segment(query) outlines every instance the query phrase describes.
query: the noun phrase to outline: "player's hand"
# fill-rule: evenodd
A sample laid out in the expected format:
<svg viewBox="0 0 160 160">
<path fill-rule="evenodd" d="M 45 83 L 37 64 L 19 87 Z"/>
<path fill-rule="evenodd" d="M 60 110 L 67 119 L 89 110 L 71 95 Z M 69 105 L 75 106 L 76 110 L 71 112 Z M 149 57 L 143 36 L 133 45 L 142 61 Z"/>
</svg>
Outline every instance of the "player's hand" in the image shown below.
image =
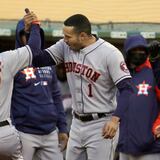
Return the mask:
<svg viewBox="0 0 160 160">
<path fill-rule="evenodd" d="M 37 17 L 35 13 L 34 12 L 30 12 L 26 14 L 23 18 L 25 26 L 25 31 L 28 32 L 30 31 L 31 25 L 33 22 L 39 22 Z"/>
<path fill-rule="evenodd" d="M 108 138 L 112 139 L 115 135 L 119 125 L 119 118 L 115 116 L 113 116 L 110 121 L 107 122 L 104 126 L 102 131 L 102 135 L 104 138 Z"/>
<path fill-rule="evenodd" d="M 150 42 L 148 46 L 148 51 L 150 55 L 150 60 L 153 61 L 157 58 L 159 57 L 160 53 L 160 42 L 156 40 L 155 40 L 151 42 Z"/>
<path fill-rule="evenodd" d="M 158 116 L 153 124 L 152 129 L 152 133 L 154 134 L 155 138 L 160 138 L 160 114 L 159 112 Z"/>
<path fill-rule="evenodd" d="M 156 128 L 154 130 L 154 134 L 156 138 L 160 138 L 160 125 L 156 126 Z"/>
<path fill-rule="evenodd" d="M 68 136 L 67 133 L 60 133 L 58 134 L 59 142 L 59 146 L 62 152 L 63 151 L 66 149 L 68 140 Z"/>
</svg>

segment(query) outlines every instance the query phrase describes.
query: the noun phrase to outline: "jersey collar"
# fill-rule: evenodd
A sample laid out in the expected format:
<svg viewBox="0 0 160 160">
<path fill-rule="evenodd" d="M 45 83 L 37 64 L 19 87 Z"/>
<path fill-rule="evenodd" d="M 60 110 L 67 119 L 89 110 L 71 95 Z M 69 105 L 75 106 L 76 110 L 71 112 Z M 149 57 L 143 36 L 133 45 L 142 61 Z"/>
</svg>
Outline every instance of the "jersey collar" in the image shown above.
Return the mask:
<svg viewBox="0 0 160 160">
<path fill-rule="evenodd" d="M 97 41 L 90 45 L 80 50 L 80 53 L 82 53 L 86 54 L 90 52 L 98 47 L 105 42 L 103 39 L 96 37 Z M 95 36 L 95 35 L 94 34 L 94 36 Z"/>
</svg>

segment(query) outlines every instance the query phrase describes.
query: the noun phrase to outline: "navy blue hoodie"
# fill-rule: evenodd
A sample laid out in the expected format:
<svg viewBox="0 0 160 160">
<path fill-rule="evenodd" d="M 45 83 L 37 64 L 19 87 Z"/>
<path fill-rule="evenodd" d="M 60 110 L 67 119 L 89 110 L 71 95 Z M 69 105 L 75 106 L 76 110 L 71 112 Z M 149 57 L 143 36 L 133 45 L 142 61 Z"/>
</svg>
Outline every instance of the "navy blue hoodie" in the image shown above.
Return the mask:
<svg viewBox="0 0 160 160">
<path fill-rule="evenodd" d="M 22 70 L 17 73 L 14 79 L 14 86 L 12 100 L 11 114 L 12 114 L 13 121 L 17 129 L 22 132 L 27 133 L 41 135 L 49 134 L 58 127 L 60 133 L 67 133 L 67 128 L 66 119 L 62 103 L 60 91 L 57 80 L 56 72 L 54 67 L 45 67 L 37 68 L 30 66 Z M 20 35 L 23 34 L 24 23 L 21 19 L 17 25 L 16 32 L 16 48 L 23 46 L 20 41 Z M 41 49 L 43 48 L 44 40 L 44 33 L 42 29 L 40 30 L 41 38 Z"/>
<path fill-rule="evenodd" d="M 127 109 L 121 118 L 120 127 L 120 131 L 118 147 L 117 146 L 118 151 L 124 153 L 133 155 L 137 155 L 155 153 L 160 153 L 160 144 L 159 140 L 155 140 L 152 131 L 152 126 L 157 116 L 158 112 L 158 107 L 155 89 L 156 85 L 152 69 L 148 59 L 147 59 L 145 63 L 137 67 L 134 71 L 130 71 L 132 76 L 132 81 L 134 85 L 134 87 L 135 93 L 130 97 L 129 101 L 129 105 Z M 129 52 L 128 51 L 136 47 L 146 47 L 147 43 L 143 37 L 139 35 L 134 36 L 130 37 L 126 40 L 124 47 L 125 54 L 129 54 Z"/>
</svg>

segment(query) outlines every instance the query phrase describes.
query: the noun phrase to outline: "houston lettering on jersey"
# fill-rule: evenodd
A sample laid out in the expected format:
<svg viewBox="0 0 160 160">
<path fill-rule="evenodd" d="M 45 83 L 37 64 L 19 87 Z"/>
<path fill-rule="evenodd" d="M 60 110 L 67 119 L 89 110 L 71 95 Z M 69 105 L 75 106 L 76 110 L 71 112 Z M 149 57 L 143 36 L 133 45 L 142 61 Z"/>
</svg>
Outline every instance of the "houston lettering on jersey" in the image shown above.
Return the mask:
<svg viewBox="0 0 160 160">
<path fill-rule="evenodd" d="M 72 72 L 82 75 L 86 76 L 86 77 L 94 82 L 96 82 L 98 78 L 99 78 L 101 74 L 95 71 L 91 68 L 88 66 L 83 64 L 79 64 L 75 62 L 67 62 L 66 61 L 65 66 L 66 73 L 71 72 Z"/>
</svg>

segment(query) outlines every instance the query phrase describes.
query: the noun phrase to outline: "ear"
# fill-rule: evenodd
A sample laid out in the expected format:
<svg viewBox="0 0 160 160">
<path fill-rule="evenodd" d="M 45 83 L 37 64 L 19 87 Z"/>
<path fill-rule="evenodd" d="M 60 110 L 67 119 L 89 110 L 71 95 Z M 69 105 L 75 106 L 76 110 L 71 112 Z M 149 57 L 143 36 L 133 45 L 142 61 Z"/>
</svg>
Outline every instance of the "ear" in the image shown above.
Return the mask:
<svg viewBox="0 0 160 160">
<path fill-rule="evenodd" d="M 80 35 L 81 41 L 84 41 L 86 39 L 87 35 L 85 32 L 81 32 Z"/>
</svg>

